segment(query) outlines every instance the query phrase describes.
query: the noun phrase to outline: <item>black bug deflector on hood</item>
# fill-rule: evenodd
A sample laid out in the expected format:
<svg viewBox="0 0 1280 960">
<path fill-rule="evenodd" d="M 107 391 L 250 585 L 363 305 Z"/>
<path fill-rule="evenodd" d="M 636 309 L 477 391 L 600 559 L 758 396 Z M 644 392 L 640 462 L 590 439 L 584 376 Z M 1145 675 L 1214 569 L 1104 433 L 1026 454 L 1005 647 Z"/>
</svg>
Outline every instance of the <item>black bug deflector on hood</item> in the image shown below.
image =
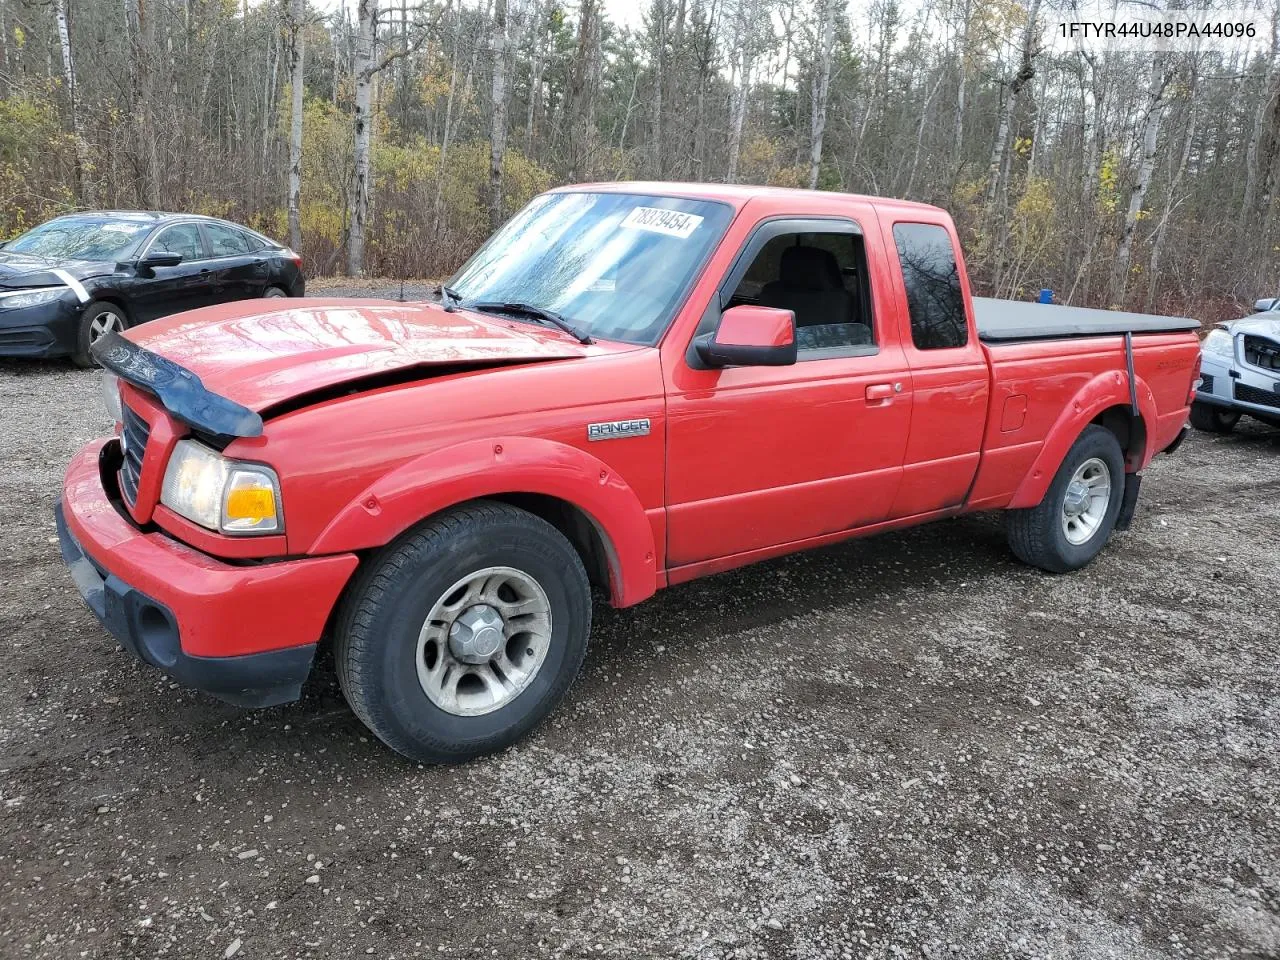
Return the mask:
<svg viewBox="0 0 1280 960">
<path fill-rule="evenodd" d="M 174 417 L 197 430 L 223 438 L 256 437 L 263 433 L 263 420 L 259 414 L 235 402 L 206 389 L 197 375 L 172 361 L 135 344 L 116 333 L 108 333 L 91 347 L 91 355 L 105 369 L 134 385 L 155 394 Z"/>
</svg>

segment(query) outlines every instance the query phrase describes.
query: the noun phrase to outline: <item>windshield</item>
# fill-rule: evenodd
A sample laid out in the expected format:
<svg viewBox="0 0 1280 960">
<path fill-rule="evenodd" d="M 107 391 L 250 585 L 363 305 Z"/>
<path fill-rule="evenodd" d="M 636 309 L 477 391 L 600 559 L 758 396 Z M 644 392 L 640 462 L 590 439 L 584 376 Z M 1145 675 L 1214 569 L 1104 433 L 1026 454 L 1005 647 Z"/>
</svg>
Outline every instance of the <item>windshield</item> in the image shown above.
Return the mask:
<svg viewBox="0 0 1280 960">
<path fill-rule="evenodd" d="M 112 220 L 100 218 L 68 217 L 53 220 L 34 228 L 6 245 L 5 250 L 51 259 L 73 259 L 103 261 L 126 259 L 145 235 L 150 231 L 152 224 L 123 220 Z"/>
<path fill-rule="evenodd" d="M 599 338 L 651 344 L 661 335 L 688 287 L 732 217 L 732 208 L 726 204 L 692 199 L 624 194 L 572 192 L 540 195 L 487 242 L 457 273 L 448 286 L 466 303 L 522 303 L 558 313 L 583 333 Z"/>
</svg>

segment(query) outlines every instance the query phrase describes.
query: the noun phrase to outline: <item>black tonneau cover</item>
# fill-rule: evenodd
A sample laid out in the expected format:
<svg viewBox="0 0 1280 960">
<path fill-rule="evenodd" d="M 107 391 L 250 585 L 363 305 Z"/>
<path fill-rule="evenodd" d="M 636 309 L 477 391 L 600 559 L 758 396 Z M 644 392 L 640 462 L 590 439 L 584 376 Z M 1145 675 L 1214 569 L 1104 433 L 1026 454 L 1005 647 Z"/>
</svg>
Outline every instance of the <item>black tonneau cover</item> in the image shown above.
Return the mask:
<svg viewBox="0 0 1280 960">
<path fill-rule="evenodd" d="M 1200 329 L 1200 322 L 1187 318 L 1158 316 L 1126 312 L 986 298 L 974 298 L 973 303 L 976 323 L 980 338 L 985 342 L 995 343 L 1039 339 L 1054 339 L 1135 333 L 1181 332 Z"/>
</svg>

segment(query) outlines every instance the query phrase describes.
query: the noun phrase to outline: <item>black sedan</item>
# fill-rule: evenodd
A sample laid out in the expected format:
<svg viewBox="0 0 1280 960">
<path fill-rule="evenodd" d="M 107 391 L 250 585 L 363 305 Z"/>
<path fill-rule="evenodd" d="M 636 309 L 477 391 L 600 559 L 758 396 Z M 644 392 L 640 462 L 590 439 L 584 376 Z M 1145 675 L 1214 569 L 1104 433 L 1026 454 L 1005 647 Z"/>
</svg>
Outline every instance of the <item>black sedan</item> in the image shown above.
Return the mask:
<svg viewBox="0 0 1280 960">
<path fill-rule="evenodd" d="M 0 246 L 0 356 L 71 357 L 78 365 L 90 366 L 89 348 L 98 337 L 165 315 L 227 301 L 264 297 L 303 296 L 304 285 L 299 254 L 245 227 L 209 217 L 165 213 L 108 211 L 75 213 L 55 218 Z"/>
</svg>

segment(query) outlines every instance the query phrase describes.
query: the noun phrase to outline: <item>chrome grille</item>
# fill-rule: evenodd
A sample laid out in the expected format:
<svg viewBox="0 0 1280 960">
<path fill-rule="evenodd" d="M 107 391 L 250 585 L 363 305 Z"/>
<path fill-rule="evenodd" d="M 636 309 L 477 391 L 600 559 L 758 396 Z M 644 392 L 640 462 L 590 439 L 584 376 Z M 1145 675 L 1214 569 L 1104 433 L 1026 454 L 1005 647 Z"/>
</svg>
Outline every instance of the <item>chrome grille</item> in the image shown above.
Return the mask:
<svg viewBox="0 0 1280 960">
<path fill-rule="evenodd" d="M 1244 348 L 1245 362 L 1255 367 L 1271 371 L 1280 371 L 1280 343 L 1267 338 L 1253 335 L 1244 335 Z"/>
<path fill-rule="evenodd" d="M 122 449 L 122 464 L 119 474 L 120 488 L 126 502 L 132 505 L 136 502 L 140 475 L 147 442 L 149 437 L 150 425 L 126 404 L 122 411 L 123 416 Z"/>
</svg>

